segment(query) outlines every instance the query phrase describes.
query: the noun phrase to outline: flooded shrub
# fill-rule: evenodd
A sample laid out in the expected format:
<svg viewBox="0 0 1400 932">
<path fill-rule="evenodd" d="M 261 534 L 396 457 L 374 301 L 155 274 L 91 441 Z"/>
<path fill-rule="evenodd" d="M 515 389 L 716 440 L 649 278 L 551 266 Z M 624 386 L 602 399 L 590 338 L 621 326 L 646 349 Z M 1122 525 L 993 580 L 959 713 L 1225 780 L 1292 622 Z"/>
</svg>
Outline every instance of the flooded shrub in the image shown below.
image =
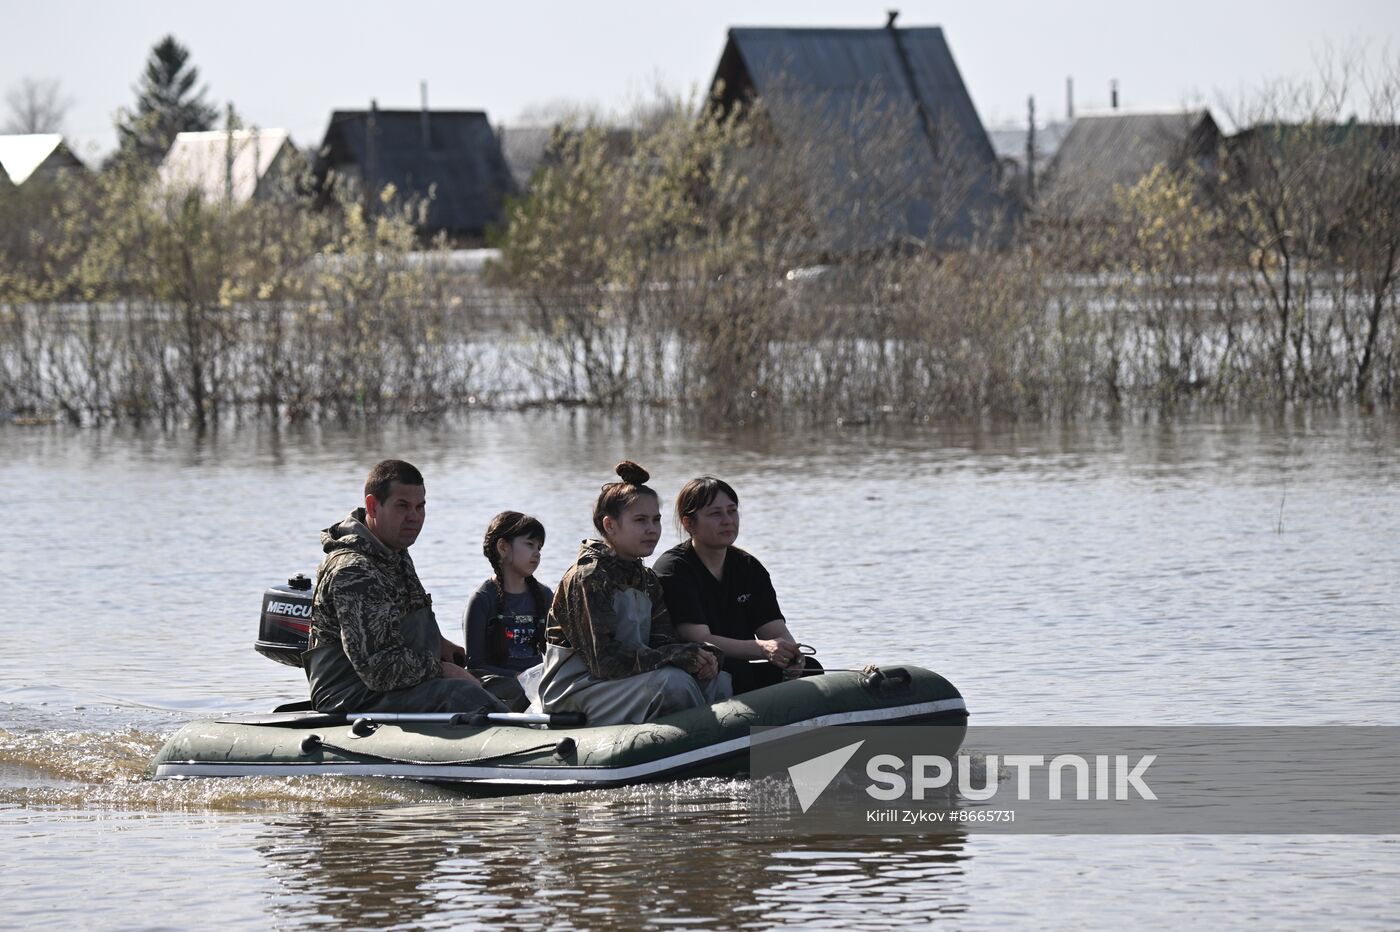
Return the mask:
<svg viewBox="0 0 1400 932">
<path fill-rule="evenodd" d="M 478 306 L 462 299 L 472 286 L 453 271 L 441 242 L 425 251 L 416 230 L 421 205 L 401 204 L 389 188 L 373 217 L 348 196 L 331 211 L 314 209 L 301 178 L 289 177 L 274 195 L 234 205 L 204 200 L 196 191 L 157 189 L 148 170 L 135 163 L 119 163 L 91 180 L 54 187 L 22 204 L 0 203 L 0 211 L 28 211 L 30 237 L 6 240 L 7 259 L 0 274 L 0 405 L 13 412 L 57 412 L 76 424 L 109 419 L 183 421 L 202 427 L 225 412 L 256 408 L 286 415 L 433 409 L 461 402 L 471 394 L 476 360 L 471 341 Z"/>
<path fill-rule="evenodd" d="M 458 273 L 443 245 L 422 243 L 415 211 L 387 189 L 376 211 L 352 196 L 320 211 L 293 184 L 280 197 L 231 207 L 168 191 L 154 197 L 143 168 L 119 165 L 91 180 L 0 195 L 0 279 L 0 409 L 60 414 L 78 423 L 113 418 L 206 421 L 250 408 L 285 417 L 428 411 L 468 401 L 664 406 L 718 420 L 1080 416 L 1127 406 L 1163 410 L 1196 404 L 1392 403 L 1400 373 L 1400 69 L 1366 84 L 1366 120 L 1344 119 L 1336 86 L 1266 94 L 1234 117 L 1243 130 L 1203 156 L 1167 161 L 1100 199 L 1108 211 L 1088 219 L 1051 200 L 974 210 L 982 178 L 968 168 L 953 126 L 890 116 L 875 99 L 830 116 L 826 107 L 778 126 L 771 103 L 661 100 L 627 129 L 591 124 L 561 127 L 527 193 L 510 204 L 486 282 Z M 936 171 L 911 174 L 900 155 L 936 139 Z M 482 331 L 504 326 L 511 337 L 484 348 Z M 928 225 L 905 227 L 915 202 Z"/>
</svg>

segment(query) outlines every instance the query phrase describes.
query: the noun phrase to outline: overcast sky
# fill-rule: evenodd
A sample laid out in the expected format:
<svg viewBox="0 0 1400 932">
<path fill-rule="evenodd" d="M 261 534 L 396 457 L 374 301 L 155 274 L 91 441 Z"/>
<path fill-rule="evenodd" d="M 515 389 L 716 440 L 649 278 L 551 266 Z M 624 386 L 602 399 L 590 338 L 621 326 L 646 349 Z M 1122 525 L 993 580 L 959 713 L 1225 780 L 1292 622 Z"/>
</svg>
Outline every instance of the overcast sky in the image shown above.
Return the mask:
<svg viewBox="0 0 1400 932">
<path fill-rule="evenodd" d="M 57 78 L 74 103 L 65 127 L 84 155 L 114 147 L 113 113 L 134 101 L 134 88 L 152 45 L 169 32 L 190 48 L 212 103 L 233 102 L 249 124 L 289 129 L 300 146 L 318 144 L 333 108 L 364 108 L 375 97 L 381 107 L 418 107 L 420 81 L 427 80 L 431 107 L 485 110 L 494 123 L 511 123 L 532 106 L 565 98 L 617 111 L 659 83 L 677 93 L 709 85 L 729 26 L 882 26 L 887 8 L 901 8 L 900 26 L 942 25 L 983 122 L 990 126 L 1023 120 L 1027 95 L 1035 94 L 1040 115 L 1059 119 L 1065 112 L 1065 77 L 1074 76 L 1076 109 L 1107 106 L 1109 79 L 1119 79 L 1123 107 L 1141 109 L 1234 99 L 1270 80 L 1307 77 L 1330 48 L 1375 64 L 1399 54 L 1400 3 L 1395 0 L 1179 0 L 1172 2 L 1007 0 L 971 3 L 848 0 L 844 2 L 524 2 L 267 2 L 0 0 L 0 92 L 8 92 L 24 77 Z"/>
</svg>

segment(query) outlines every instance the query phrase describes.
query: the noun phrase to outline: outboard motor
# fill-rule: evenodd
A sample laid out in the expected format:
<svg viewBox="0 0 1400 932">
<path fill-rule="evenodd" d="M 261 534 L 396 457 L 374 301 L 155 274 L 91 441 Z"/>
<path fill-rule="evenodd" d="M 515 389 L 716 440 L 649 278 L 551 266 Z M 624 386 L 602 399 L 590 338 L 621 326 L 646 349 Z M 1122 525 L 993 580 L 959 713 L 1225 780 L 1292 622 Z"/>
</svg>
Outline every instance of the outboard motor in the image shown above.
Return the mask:
<svg viewBox="0 0 1400 932">
<path fill-rule="evenodd" d="M 279 663 L 297 667 L 302 667 L 301 655 L 308 647 L 313 598 L 312 581 L 303 574 L 298 574 L 287 580 L 286 584 L 272 586 L 263 593 L 258 639 L 254 645 L 257 652 Z"/>
</svg>

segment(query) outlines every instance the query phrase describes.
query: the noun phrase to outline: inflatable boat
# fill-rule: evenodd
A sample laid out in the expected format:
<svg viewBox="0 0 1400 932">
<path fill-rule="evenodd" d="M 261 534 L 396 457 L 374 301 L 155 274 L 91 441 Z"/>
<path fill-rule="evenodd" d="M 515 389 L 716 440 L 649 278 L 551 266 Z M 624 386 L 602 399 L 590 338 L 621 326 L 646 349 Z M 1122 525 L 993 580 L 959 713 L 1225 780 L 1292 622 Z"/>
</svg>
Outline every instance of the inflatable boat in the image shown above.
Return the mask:
<svg viewBox="0 0 1400 932">
<path fill-rule="evenodd" d="M 286 713 L 191 722 L 172 736 L 153 762 L 154 778 L 320 775 L 403 778 L 446 784 L 479 796 L 589 789 L 706 776 L 746 774 L 752 729 L 761 726 L 936 724 L 950 726 L 949 741 L 960 743 L 967 715 L 963 699 L 952 685 L 937 674 L 911 666 L 859 673 L 837 672 L 788 681 L 709 706 L 689 709 L 646 724 L 587 727 L 562 716 L 496 715 L 484 716 Z"/>
<path fill-rule="evenodd" d="M 231 716 L 189 723 L 170 738 L 151 764 L 154 779 L 176 778 L 315 775 L 400 778 L 450 785 L 478 796 L 601 788 L 702 776 L 729 776 L 747 773 L 750 744 L 774 734 L 752 731 L 767 726 L 891 725 L 944 724 L 948 755 L 955 752 L 964 735 L 967 712 L 963 698 L 947 680 L 933 672 L 910 666 L 881 669 L 871 666 L 862 671 L 838 671 L 795 679 L 746 693 L 715 705 L 690 709 L 645 724 L 590 727 L 577 716 L 499 713 L 474 715 L 379 713 L 327 714 L 286 705 L 267 715 Z M 265 592 L 256 650 L 279 662 L 298 667 L 310 610 L 310 580 L 299 575 Z"/>
</svg>

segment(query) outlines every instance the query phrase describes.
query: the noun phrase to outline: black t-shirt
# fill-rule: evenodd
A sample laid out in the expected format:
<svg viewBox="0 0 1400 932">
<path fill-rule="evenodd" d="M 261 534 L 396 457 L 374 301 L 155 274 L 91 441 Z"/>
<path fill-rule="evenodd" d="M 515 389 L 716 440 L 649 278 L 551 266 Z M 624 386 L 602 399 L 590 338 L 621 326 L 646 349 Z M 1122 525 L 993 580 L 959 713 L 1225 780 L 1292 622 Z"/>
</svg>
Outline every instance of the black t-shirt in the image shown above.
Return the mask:
<svg viewBox="0 0 1400 932">
<path fill-rule="evenodd" d="M 721 580 L 716 580 L 687 540 L 663 553 L 652 566 L 661 583 L 672 622 L 677 625 L 688 624 L 707 625 L 712 634 L 735 639 L 752 639 L 759 627 L 783 617 L 768 573 L 759 561 L 747 552 L 731 546 L 727 550 Z"/>
</svg>

